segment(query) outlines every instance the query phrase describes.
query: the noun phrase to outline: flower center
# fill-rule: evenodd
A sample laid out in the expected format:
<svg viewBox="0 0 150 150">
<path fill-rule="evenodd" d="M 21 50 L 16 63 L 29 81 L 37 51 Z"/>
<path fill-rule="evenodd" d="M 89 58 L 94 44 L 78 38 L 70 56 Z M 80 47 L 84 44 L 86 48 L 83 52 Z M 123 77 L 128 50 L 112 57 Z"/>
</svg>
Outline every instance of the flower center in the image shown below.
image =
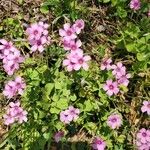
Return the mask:
<svg viewBox="0 0 150 150">
<path fill-rule="evenodd" d="M 72 32 L 71 30 L 67 30 L 67 35 L 70 36 L 71 36 Z"/>
<path fill-rule="evenodd" d="M 104 66 L 107 66 L 108 64 L 105 60 L 103 63 Z"/>
<path fill-rule="evenodd" d="M 113 85 L 109 85 L 109 89 L 112 89 L 110 90 L 114 89 L 114 86 Z"/>
<path fill-rule="evenodd" d="M 102 143 L 102 141 L 101 140 L 97 140 L 96 143 L 97 144 L 101 145 Z"/>
<path fill-rule="evenodd" d="M 79 59 L 78 63 L 79 61 L 79 64 L 82 64 L 84 62 L 83 59 Z"/>
<path fill-rule="evenodd" d="M 76 45 L 72 45 L 71 48 L 72 50 L 76 50 Z"/>
<path fill-rule="evenodd" d="M 146 137 L 147 135 L 144 131 L 142 134 L 143 137 Z"/>
<path fill-rule="evenodd" d="M 41 40 L 38 40 L 37 43 L 38 46 L 42 45 L 41 44 Z"/>
<path fill-rule="evenodd" d="M 38 31 L 36 29 L 33 34 L 36 35 L 38 34 Z"/>
<path fill-rule="evenodd" d="M 81 22 L 80 24 L 79 22 L 77 25 L 78 28 L 81 28 L 82 26 Z"/>
<path fill-rule="evenodd" d="M 136 7 L 140 4 L 138 2 L 134 2 L 134 7 Z"/>
<path fill-rule="evenodd" d="M 118 119 L 114 118 L 111 120 L 113 123 L 117 121 L 117 120 Z"/>
</svg>

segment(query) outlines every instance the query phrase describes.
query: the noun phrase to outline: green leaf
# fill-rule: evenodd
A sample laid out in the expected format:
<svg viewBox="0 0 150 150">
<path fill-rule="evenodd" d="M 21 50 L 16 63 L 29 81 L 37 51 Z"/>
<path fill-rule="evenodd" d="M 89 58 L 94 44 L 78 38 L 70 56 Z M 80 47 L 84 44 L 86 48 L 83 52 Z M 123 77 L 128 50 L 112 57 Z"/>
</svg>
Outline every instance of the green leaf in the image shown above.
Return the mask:
<svg viewBox="0 0 150 150">
<path fill-rule="evenodd" d="M 62 86 L 60 82 L 55 82 L 55 88 L 58 89 L 62 89 Z"/>
<path fill-rule="evenodd" d="M 46 14 L 49 12 L 49 7 L 45 5 L 43 5 L 43 7 L 42 5 L 40 9 L 41 13 Z"/>
<path fill-rule="evenodd" d="M 54 87 L 54 83 L 47 83 L 45 86 L 45 91 L 47 95 L 50 95 L 51 92 Z"/>
<path fill-rule="evenodd" d="M 49 131 L 48 133 L 44 133 L 43 136 L 46 140 L 49 140 L 50 136 L 51 138 L 51 133 Z"/>
<path fill-rule="evenodd" d="M 136 45 L 134 43 L 130 43 L 125 45 L 128 52 L 136 52 Z"/>
<path fill-rule="evenodd" d="M 50 113 L 55 114 L 59 114 L 60 112 L 61 111 L 57 108 L 52 107 L 51 109 L 50 107 Z"/>
<path fill-rule="evenodd" d="M 62 110 L 67 108 L 68 106 L 68 100 L 66 98 L 62 98 L 58 100 L 57 103 L 57 107 L 61 109 Z"/>
<path fill-rule="evenodd" d="M 143 53 L 137 53 L 137 58 L 139 61 L 143 61 L 147 59 L 147 55 Z"/>
<path fill-rule="evenodd" d="M 93 105 L 90 100 L 86 100 L 88 101 L 85 101 L 84 105 L 85 107 L 84 111 L 91 111 L 93 109 Z"/>
<path fill-rule="evenodd" d="M 124 143 L 124 141 L 126 137 L 125 135 L 120 135 L 120 136 L 116 138 L 119 143 Z"/>
</svg>

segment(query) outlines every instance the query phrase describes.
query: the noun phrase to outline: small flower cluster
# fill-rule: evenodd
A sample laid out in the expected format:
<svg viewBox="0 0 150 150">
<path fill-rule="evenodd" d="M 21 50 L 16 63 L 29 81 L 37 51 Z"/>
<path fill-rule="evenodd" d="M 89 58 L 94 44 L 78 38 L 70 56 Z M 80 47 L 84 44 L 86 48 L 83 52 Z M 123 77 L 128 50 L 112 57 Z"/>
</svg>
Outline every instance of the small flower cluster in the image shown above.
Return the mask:
<svg viewBox="0 0 150 150">
<path fill-rule="evenodd" d="M 141 128 L 137 134 L 137 138 L 136 143 L 138 150 L 150 150 L 150 130 L 149 129 L 147 130 L 144 128 L 142 128 L 142 130 Z"/>
<path fill-rule="evenodd" d="M 22 107 L 20 107 L 20 102 L 15 102 L 17 103 L 10 102 L 9 107 L 7 110 L 7 112 L 4 116 L 3 114 L 4 122 L 4 124 L 7 125 L 13 124 L 16 120 L 17 121 L 20 123 L 27 122 L 27 112 L 25 110 L 24 111 Z"/>
<path fill-rule="evenodd" d="M 19 69 L 19 64 L 23 62 L 24 61 L 24 57 L 21 56 L 20 51 L 16 48 L 15 47 L 12 42 L 9 42 L 4 39 L 1 39 L 0 42 L 0 59 L 2 59 L 3 63 L 3 67 L 5 71 L 8 75 L 13 75 L 15 71 Z"/>
<path fill-rule="evenodd" d="M 92 148 L 95 150 L 104 150 L 106 148 L 106 144 L 104 140 L 102 138 L 96 137 L 95 137 L 92 143 Z"/>
<path fill-rule="evenodd" d="M 68 23 L 64 24 L 64 29 L 60 29 L 59 32 L 60 37 L 61 35 L 61 39 L 63 44 L 63 48 L 67 51 L 69 51 L 69 53 L 67 53 L 66 58 L 63 62 L 63 66 L 67 67 L 67 71 L 80 70 L 80 68 L 83 68 L 84 70 L 88 70 L 89 67 L 87 63 L 91 58 L 90 56 L 86 55 L 83 54 L 83 50 L 80 47 L 82 46 L 82 42 L 78 39 L 77 38 L 77 34 L 79 34 L 84 27 L 85 25 L 83 20 L 81 18 L 80 20 L 76 20 L 74 24 L 72 26 Z"/>
<path fill-rule="evenodd" d="M 141 4 L 140 0 L 131 0 L 130 3 L 130 8 L 136 11 L 137 9 L 138 11 L 141 7 Z"/>
<path fill-rule="evenodd" d="M 49 25 L 45 23 L 41 22 L 37 22 L 39 23 L 34 23 L 29 26 L 26 31 L 26 33 L 28 37 L 29 42 L 31 46 L 31 51 L 34 52 L 38 50 L 40 53 L 44 51 L 44 49 L 45 45 L 49 45 L 51 43 L 51 39 L 48 35 L 48 29 Z"/>
<path fill-rule="evenodd" d="M 55 132 L 54 138 L 55 142 L 57 142 L 58 143 L 64 135 L 64 131 L 60 131 L 56 133 Z"/>
<path fill-rule="evenodd" d="M 150 115 L 150 101 L 143 101 L 143 107 L 142 105 L 141 110 L 144 114 L 144 112 L 147 112 L 148 115 Z"/>
<path fill-rule="evenodd" d="M 120 127 L 122 123 L 122 119 L 120 115 L 116 114 L 113 114 L 109 116 L 107 120 L 107 125 L 113 129 L 118 128 Z"/>
<path fill-rule="evenodd" d="M 18 94 L 22 95 L 24 90 L 26 86 L 26 85 L 23 79 L 19 76 L 17 76 L 14 81 L 8 81 L 8 82 L 5 86 L 3 93 L 8 99 L 9 99 L 17 95 Z"/>
<path fill-rule="evenodd" d="M 126 73 L 126 67 L 124 66 L 123 65 L 121 62 L 119 62 L 115 65 L 111 65 L 112 61 L 109 57 L 109 59 L 104 58 L 101 65 L 101 70 L 112 70 L 112 74 L 113 74 L 116 80 L 117 81 L 112 82 L 114 81 L 111 79 L 106 81 L 106 84 L 104 84 L 103 88 L 109 96 L 112 96 L 113 94 L 116 95 L 119 91 L 119 86 L 122 85 L 126 86 L 127 87 L 129 83 L 129 80 L 128 80 L 131 76 L 131 75 Z"/>
<path fill-rule="evenodd" d="M 80 111 L 78 108 L 74 108 L 73 106 L 68 106 L 70 107 L 66 110 L 61 112 L 60 115 L 60 121 L 66 124 L 68 124 L 72 121 L 76 121 L 78 119 Z"/>
</svg>

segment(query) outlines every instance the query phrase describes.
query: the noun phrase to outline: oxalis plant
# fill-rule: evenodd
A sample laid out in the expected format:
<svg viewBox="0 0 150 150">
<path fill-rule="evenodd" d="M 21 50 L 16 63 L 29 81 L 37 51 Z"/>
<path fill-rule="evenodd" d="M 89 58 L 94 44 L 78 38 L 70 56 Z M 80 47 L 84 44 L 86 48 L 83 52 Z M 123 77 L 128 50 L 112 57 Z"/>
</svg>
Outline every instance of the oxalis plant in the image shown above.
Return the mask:
<svg viewBox="0 0 150 150">
<path fill-rule="evenodd" d="M 25 150 L 32 149 L 30 150 L 52 149 L 54 145 L 61 149 L 76 149 L 74 143 L 69 147 L 70 143 L 82 142 L 79 149 L 112 150 L 120 150 L 129 149 L 150 150 L 150 132 L 149 125 L 134 129 L 129 118 L 130 107 L 127 103 L 125 96 L 128 91 L 130 86 L 132 86 L 130 82 L 135 74 L 120 60 L 115 61 L 111 54 L 106 53 L 98 64 L 92 54 L 86 51 L 84 38 L 86 23 L 83 19 L 79 18 L 72 22 L 66 21 L 56 33 L 59 38 L 58 42 L 50 36 L 49 24 L 41 21 L 26 25 L 24 30 L 21 30 L 22 34 L 27 38 L 21 39 L 22 45 L 18 47 L 15 40 L 12 41 L 5 38 L 0 38 L 0 57 L 2 69 L 6 76 L 2 89 L 2 96 L 7 102 L 7 106 L 3 109 L 2 123 L 7 131 L 0 145 L 0 149 L 21 149 Z M 139 28 L 132 29 L 137 31 L 130 36 L 130 28 L 125 28 L 115 38 L 116 47 L 120 49 L 120 45 L 128 51 L 134 53 L 139 61 L 145 62 L 144 58 L 149 59 L 149 34 L 141 33 Z M 150 114 L 150 103 L 149 99 L 142 99 L 140 106 L 136 111 L 140 111 L 142 117 L 146 120 Z M 131 11 L 135 12 L 141 9 L 142 2 L 138 0 L 131 0 L 129 4 Z M 137 48 L 142 47 L 142 43 L 144 48 L 140 52 Z M 126 26 L 135 27 L 131 22 Z M 113 6 L 120 4 L 113 1 Z M 149 10 L 146 17 L 150 16 Z M 134 40 L 133 44 L 129 39 Z M 146 61 L 147 66 L 150 61 Z M 137 119 L 135 124 L 139 124 Z M 81 148 L 83 143 L 85 148 Z M 135 50 L 133 45 L 137 46 Z M 104 1 L 106 3 L 111 1 Z"/>
</svg>

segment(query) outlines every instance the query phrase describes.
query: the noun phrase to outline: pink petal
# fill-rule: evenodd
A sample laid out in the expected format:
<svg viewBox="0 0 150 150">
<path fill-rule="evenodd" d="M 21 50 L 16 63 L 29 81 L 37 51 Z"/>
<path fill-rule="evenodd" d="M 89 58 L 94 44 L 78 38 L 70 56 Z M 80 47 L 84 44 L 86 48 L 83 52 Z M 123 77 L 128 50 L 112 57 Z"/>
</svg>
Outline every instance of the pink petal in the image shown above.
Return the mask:
<svg viewBox="0 0 150 150">
<path fill-rule="evenodd" d="M 64 29 L 67 31 L 70 27 L 70 23 L 66 23 L 65 25 L 64 23 Z"/>
<path fill-rule="evenodd" d="M 64 36 L 66 36 L 66 32 L 62 29 L 59 29 L 59 35 L 63 37 Z"/>
</svg>

